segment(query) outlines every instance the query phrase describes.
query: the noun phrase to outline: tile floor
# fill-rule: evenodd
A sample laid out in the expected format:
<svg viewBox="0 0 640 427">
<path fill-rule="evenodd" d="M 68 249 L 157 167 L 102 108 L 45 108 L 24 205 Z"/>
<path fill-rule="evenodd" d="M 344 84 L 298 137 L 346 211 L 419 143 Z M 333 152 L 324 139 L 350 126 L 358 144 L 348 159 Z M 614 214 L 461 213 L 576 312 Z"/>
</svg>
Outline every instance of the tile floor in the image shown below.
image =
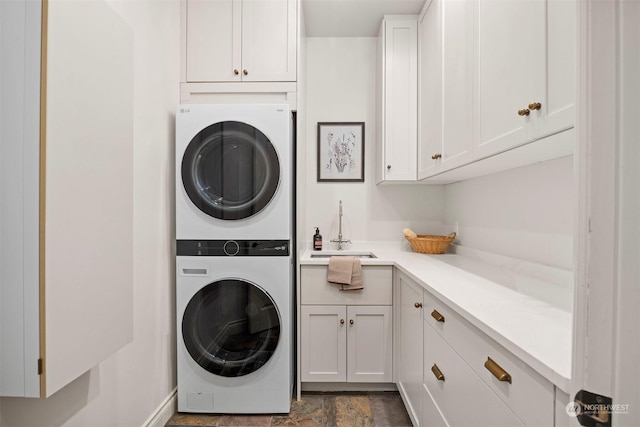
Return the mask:
<svg viewBox="0 0 640 427">
<path fill-rule="evenodd" d="M 284 415 L 212 415 L 177 413 L 166 423 L 166 427 L 211 426 L 219 427 L 226 426 L 242 426 L 246 427 L 269 426 L 330 427 L 411 427 L 411 423 L 398 392 L 376 392 L 374 393 L 303 393 L 301 401 L 293 401 L 290 414 Z"/>
</svg>

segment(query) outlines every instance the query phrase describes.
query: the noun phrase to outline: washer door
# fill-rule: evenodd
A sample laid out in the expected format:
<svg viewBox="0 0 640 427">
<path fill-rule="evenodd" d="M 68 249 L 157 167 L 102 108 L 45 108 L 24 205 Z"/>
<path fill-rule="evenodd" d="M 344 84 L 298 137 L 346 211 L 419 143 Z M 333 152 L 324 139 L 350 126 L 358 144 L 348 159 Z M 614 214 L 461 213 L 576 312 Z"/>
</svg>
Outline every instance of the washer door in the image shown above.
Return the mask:
<svg viewBox="0 0 640 427">
<path fill-rule="evenodd" d="M 277 153 L 271 142 L 261 131 L 246 123 L 231 121 L 212 124 L 199 132 L 188 145 L 182 160 L 182 178 L 184 187 L 190 199 L 201 211 L 215 218 L 226 220 L 236 220 L 250 217 L 261 211 L 275 195 L 280 177 L 280 166 Z"/>
<path fill-rule="evenodd" d="M 196 293 L 189 302 L 184 313 L 182 323 L 182 334 L 187 349 L 192 358 L 202 367 L 213 374 L 228 377 L 237 377 L 249 374 L 259 369 L 271 358 L 277 347 L 280 334 L 280 318 L 275 304 L 268 294 L 254 284 L 238 279 L 226 279 L 209 284 Z"/>
</svg>

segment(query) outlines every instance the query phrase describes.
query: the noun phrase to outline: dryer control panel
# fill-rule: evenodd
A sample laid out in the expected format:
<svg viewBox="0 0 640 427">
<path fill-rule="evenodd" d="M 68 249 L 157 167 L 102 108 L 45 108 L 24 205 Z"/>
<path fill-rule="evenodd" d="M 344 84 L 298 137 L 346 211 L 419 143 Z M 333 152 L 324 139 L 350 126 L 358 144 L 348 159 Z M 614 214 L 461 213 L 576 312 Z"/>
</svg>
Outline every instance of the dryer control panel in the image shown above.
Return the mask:
<svg viewBox="0 0 640 427">
<path fill-rule="evenodd" d="M 177 255 L 180 256 L 290 256 L 290 244 L 289 240 L 177 240 Z"/>
</svg>

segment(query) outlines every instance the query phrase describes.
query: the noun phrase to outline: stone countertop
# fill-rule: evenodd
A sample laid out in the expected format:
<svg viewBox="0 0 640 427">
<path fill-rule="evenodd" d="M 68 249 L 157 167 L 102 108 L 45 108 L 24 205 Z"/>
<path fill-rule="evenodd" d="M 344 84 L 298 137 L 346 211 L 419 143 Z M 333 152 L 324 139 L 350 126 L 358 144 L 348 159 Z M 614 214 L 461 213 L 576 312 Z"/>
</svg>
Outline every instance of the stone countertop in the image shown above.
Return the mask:
<svg viewBox="0 0 640 427">
<path fill-rule="evenodd" d="M 561 271 L 563 286 L 553 282 L 553 274 L 542 279 L 534 274 L 522 274 L 523 267 L 517 261 L 498 265 L 484 262 L 474 257 L 453 254 L 427 255 L 412 252 L 408 247 L 397 242 L 359 244 L 356 248 L 342 251 L 304 251 L 300 258 L 300 265 L 328 265 L 329 256 L 337 252 L 344 255 L 372 252 L 377 258 L 361 258 L 362 265 L 393 265 L 443 302 L 472 324 L 523 361 L 541 375 L 565 392 L 569 392 L 572 358 L 572 314 L 570 304 L 558 304 L 553 298 L 559 294 L 567 295 L 567 282 L 571 282 L 571 272 Z M 326 258 L 312 258 L 311 254 L 324 254 Z M 571 301 L 572 293 L 569 288 L 567 300 Z"/>
</svg>

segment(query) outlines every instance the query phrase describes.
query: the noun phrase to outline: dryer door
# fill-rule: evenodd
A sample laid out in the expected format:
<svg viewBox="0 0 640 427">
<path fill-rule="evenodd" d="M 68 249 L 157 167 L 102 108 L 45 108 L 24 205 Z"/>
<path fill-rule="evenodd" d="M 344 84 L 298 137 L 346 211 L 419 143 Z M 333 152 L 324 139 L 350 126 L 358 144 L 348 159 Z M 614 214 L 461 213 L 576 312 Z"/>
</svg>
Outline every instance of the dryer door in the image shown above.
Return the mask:
<svg viewBox="0 0 640 427">
<path fill-rule="evenodd" d="M 261 211 L 273 198 L 278 187 L 280 175 L 280 165 L 277 153 L 269 139 L 259 130 L 249 124 L 233 121 L 226 121 L 211 125 L 199 132 L 190 142 L 183 157 L 181 169 L 183 185 L 191 201 L 203 212 L 213 217 L 224 220 L 236 220 L 250 217 Z"/>
<path fill-rule="evenodd" d="M 228 377 L 237 377 L 249 374 L 259 369 L 269 360 L 276 350 L 280 335 L 280 318 L 276 305 L 266 292 L 254 284 L 238 279 L 228 279 L 214 282 L 206 286 L 193 296 L 185 310 L 182 322 L 182 334 L 187 349 L 192 358 L 202 367 L 213 374 Z"/>
</svg>

